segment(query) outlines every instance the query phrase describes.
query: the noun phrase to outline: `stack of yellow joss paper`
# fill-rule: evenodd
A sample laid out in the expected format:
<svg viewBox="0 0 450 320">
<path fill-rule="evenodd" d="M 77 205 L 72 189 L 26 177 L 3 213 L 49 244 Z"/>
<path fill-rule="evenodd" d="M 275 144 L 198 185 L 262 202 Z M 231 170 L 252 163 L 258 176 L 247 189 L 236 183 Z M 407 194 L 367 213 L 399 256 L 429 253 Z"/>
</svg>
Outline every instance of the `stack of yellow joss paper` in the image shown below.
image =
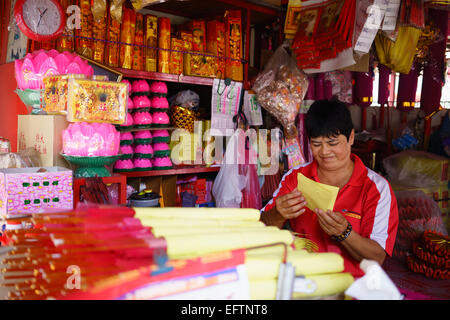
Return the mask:
<svg viewBox="0 0 450 320">
<path fill-rule="evenodd" d="M 290 231 L 266 226 L 259 221 L 260 215 L 259 211 L 254 209 L 212 208 L 134 208 L 136 215 L 144 226 L 150 227 L 155 237 L 164 237 L 167 243 L 167 254 L 170 260 L 174 260 L 198 257 L 206 254 L 230 250 L 246 249 L 246 257 L 245 264 L 249 282 L 251 299 L 276 299 L 277 283 L 280 265 L 284 260 L 292 264 L 295 268 L 295 275 L 307 281 L 298 281 L 294 287 L 293 298 L 310 298 L 331 296 L 342 294 L 353 282 L 353 275 L 343 272 L 344 266 L 343 258 L 338 253 L 323 253 L 313 252 L 308 241 L 300 239 L 294 243 L 294 236 Z"/>
</svg>

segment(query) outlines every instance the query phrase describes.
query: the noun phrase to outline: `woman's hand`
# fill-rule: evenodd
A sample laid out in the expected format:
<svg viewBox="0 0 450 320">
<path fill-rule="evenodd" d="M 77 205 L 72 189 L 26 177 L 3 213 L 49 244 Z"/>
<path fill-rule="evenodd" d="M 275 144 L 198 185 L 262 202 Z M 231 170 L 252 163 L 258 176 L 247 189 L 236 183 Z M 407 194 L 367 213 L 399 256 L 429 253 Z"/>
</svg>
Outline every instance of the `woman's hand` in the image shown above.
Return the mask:
<svg viewBox="0 0 450 320">
<path fill-rule="evenodd" d="M 279 214 L 286 220 L 295 218 L 299 216 L 305 212 L 306 201 L 299 190 L 295 189 L 289 193 L 279 197 L 276 200 L 276 208 Z"/>
<path fill-rule="evenodd" d="M 315 212 L 318 218 L 319 225 L 324 231 L 326 233 L 330 236 L 338 236 L 342 234 L 346 230 L 348 223 L 346 219 L 342 214 L 338 212 L 334 212 L 330 210 L 325 211 L 317 208 Z"/>
</svg>

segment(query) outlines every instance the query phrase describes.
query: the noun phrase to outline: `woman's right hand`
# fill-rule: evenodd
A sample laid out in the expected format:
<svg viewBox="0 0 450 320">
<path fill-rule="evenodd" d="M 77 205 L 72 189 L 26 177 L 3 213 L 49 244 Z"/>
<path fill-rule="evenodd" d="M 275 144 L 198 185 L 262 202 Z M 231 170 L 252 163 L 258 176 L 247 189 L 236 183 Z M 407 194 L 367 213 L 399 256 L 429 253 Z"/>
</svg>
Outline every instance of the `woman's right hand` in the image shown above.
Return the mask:
<svg viewBox="0 0 450 320">
<path fill-rule="evenodd" d="M 307 204 L 301 192 L 296 188 L 289 193 L 279 197 L 276 200 L 276 208 L 279 214 L 286 220 L 293 219 L 299 216 L 305 212 L 305 208 Z"/>
</svg>

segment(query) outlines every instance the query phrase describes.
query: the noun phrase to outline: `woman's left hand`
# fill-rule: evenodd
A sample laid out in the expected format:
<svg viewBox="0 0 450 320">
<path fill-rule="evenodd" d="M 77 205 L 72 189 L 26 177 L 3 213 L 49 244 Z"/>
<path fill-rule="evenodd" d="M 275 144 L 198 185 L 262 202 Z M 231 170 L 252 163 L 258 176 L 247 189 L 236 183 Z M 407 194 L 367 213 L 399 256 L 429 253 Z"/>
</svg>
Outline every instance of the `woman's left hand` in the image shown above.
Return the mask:
<svg viewBox="0 0 450 320">
<path fill-rule="evenodd" d="M 320 227 L 330 236 L 338 236 L 342 234 L 346 230 L 348 223 L 346 219 L 342 214 L 338 212 L 334 212 L 330 210 L 325 211 L 317 208 L 316 207 L 315 212 L 317 216 Z"/>
</svg>

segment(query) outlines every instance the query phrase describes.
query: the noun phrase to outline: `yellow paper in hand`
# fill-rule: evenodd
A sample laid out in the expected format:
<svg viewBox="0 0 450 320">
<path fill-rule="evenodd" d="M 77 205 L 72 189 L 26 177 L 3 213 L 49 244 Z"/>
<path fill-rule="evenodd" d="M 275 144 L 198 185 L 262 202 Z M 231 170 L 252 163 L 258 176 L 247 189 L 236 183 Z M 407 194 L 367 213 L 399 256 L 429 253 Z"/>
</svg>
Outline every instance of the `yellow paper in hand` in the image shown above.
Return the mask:
<svg viewBox="0 0 450 320">
<path fill-rule="evenodd" d="M 338 187 L 328 185 L 320 183 L 306 177 L 302 174 L 298 172 L 298 184 L 297 189 L 301 192 L 307 203 L 308 208 L 313 211 L 317 208 L 324 210 L 333 210 L 334 205 L 339 191 Z"/>
</svg>

